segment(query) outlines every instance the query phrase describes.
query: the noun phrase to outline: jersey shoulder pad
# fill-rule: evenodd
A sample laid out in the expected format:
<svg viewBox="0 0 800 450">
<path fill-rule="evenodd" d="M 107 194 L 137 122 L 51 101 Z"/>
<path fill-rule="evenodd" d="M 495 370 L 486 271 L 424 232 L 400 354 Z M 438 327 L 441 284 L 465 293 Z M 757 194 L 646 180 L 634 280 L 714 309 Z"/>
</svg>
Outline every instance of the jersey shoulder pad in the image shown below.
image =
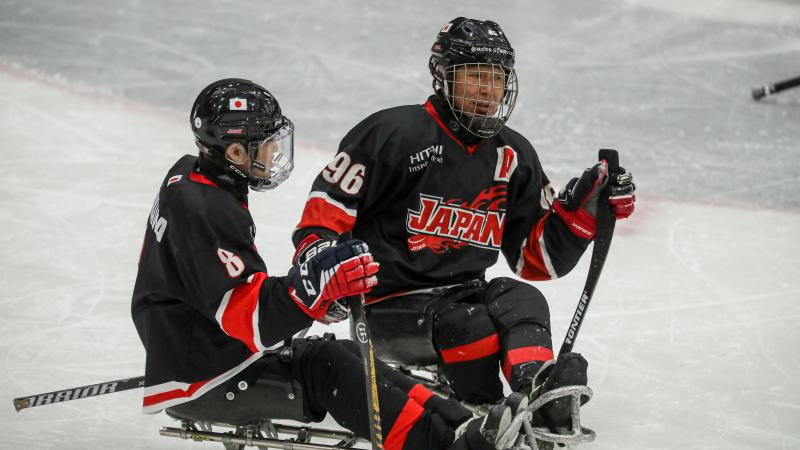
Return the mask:
<svg viewBox="0 0 800 450">
<path fill-rule="evenodd" d="M 529 140 L 521 134 L 508 126 L 504 126 L 498 134 L 497 136 L 502 142 L 515 148 L 519 147 L 519 149 L 526 151 L 533 151 L 533 147 Z"/>
<path fill-rule="evenodd" d="M 385 109 L 375 112 L 363 120 L 359 125 L 378 125 L 389 128 L 396 128 L 408 125 L 419 125 L 418 119 L 425 116 L 424 110 L 421 105 L 404 105 Z"/>
<path fill-rule="evenodd" d="M 224 218 L 238 215 L 244 210 L 240 202 L 229 192 L 219 187 L 215 183 L 199 173 L 194 171 L 194 160 L 187 160 L 189 164 L 173 172 L 168 173 L 162 188 L 161 194 L 162 208 L 166 208 L 172 213 L 173 219 L 177 221 L 202 219 L 209 220 L 219 217 Z"/>
<path fill-rule="evenodd" d="M 511 146 L 515 150 L 523 156 L 520 157 L 532 157 L 538 164 L 538 156 L 531 142 L 520 133 L 504 125 L 497 137 L 502 144 Z"/>
<path fill-rule="evenodd" d="M 402 146 L 403 142 L 419 135 L 419 129 L 427 115 L 421 105 L 404 105 L 379 111 L 367 117 L 354 127 L 345 137 L 342 141 L 342 149 L 349 145 L 363 143 L 374 150 L 379 151 L 389 146 L 394 147 Z"/>
</svg>

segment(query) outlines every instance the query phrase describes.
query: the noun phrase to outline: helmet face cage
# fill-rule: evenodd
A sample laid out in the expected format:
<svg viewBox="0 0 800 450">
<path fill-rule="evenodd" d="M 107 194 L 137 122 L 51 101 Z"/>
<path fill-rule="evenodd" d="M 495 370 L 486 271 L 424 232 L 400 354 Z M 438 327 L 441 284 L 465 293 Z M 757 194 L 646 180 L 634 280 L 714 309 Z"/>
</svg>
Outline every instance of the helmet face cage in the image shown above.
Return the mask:
<svg viewBox="0 0 800 450">
<path fill-rule="evenodd" d="M 247 147 L 250 163 L 248 174 L 248 183 L 250 188 L 255 191 L 262 191 L 275 188 L 289 177 L 294 168 L 293 155 L 293 144 L 294 124 L 284 115 L 284 125 L 273 134 L 264 140 L 248 142 Z M 269 161 L 269 166 L 265 165 L 263 161 Z"/>
<path fill-rule="evenodd" d="M 455 118 L 462 127 L 478 137 L 489 138 L 497 134 L 507 121 L 516 103 L 518 84 L 516 73 L 513 67 L 487 63 L 462 63 L 443 67 L 443 79 L 440 84 L 443 95 Z"/>
<path fill-rule="evenodd" d="M 515 104 L 518 90 L 517 76 L 514 67 L 514 51 L 505 35 L 496 22 L 457 17 L 441 28 L 432 47 L 429 68 L 432 75 L 434 91 L 446 101 L 459 124 L 466 130 L 481 138 L 491 137 L 498 133 L 510 116 Z"/>
</svg>

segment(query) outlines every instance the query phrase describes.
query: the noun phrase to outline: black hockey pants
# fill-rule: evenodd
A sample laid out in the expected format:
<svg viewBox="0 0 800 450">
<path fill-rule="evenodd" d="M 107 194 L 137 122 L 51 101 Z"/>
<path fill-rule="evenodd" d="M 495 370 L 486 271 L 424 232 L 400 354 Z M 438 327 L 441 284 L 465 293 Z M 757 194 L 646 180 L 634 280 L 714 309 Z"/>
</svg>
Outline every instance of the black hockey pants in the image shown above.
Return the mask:
<svg viewBox="0 0 800 450">
<path fill-rule="evenodd" d="M 357 436 L 369 439 L 368 409 L 363 368 L 358 346 L 353 341 L 311 338 L 294 340 L 290 357 L 267 355 L 229 383 L 215 388 L 196 400 L 169 408 L 168 413 L 182 417 L 230 423 L 243 423 L 261 418 L 281 418 L 311 422 L 321 421 L 328 412 L 338 424 L 354 432 Z M 379 401 L 385 450 L 412 450 L 467 449 L 461 439 L 453 446 L 455 428 L 472 417 L 471 413 L 456 401 L 440 398 L 401 373 L 376 360 Z M 248 389 L 242 391 L 237 388 L 241 381 L 248 382 Z"/>
<path fill-rule="evenodd" d="M 542 293 L 529 284 L 508 278 L 498 278 L 487 282 L 473 282 L 452 288 L 389 298 L 369 306 L 367 312 L 373 338 L 378 344 L 378 356 L 405 364 L 419 362 L 410 360 L 409 348 L 421 347 L 421 339 L 431 342 L 434 361 L 427 359 L 425 350 L 420 352 L 421 366 L 436 362 L 460 400 L 476 404 L 498 402 L 503 396 L 503 387 L 498 374 L 501 370 L 513 391 L 518 391 L 533 378 L 544 362 L 553 359 L 549 307 Z M 415 330 L 418 336 L 412 336 Z"/>
</svg>

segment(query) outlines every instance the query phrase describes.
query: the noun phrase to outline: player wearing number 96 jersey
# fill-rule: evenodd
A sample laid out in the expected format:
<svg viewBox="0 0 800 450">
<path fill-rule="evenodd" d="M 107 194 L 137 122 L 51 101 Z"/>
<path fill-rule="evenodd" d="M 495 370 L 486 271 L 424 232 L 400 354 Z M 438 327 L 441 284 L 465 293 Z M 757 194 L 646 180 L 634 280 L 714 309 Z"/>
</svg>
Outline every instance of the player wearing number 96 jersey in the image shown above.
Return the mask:
<svg viewBox="0 0 800 450">
<path fill-rule="evenodd" d="M 567 185 L 567 191 L 557 199 L 531 142 L 505 125 L 514 107 L 518 88 L 513 48 L 497 23 L 458 17 L 442 27 L 432 47 L 430 61 L 434 92 L 423 104 L 394 107 L 373 114 L 356 125 L 342 139 L 337 153 L 314 180 L 294 237 L 297 261 L 347 231 L 367 243 L 381 267 L 378 286 L 368 295 L 366 313 L 379 356 L 391 361 L 420 366 L 440 364 L 459 398 L 473 403 L 495 403 L 503 394 L 498 366 L 514 391 L 531 391 L 531 382 L 540 366 L 553 357 L 548 302 L 536 287 L 508 277 L 486 280 L 485 273 L 502 255 L 518 277 L 535 281 L 556 279 L 572 271 L 593 238 L 599 190 L 610 181 L 604 163 Z M 624 186 L 614 186 L 615 215 L 621 219 L 633 212 L 633 184 L 629 175 L 610 174 Z"/>
</svg>

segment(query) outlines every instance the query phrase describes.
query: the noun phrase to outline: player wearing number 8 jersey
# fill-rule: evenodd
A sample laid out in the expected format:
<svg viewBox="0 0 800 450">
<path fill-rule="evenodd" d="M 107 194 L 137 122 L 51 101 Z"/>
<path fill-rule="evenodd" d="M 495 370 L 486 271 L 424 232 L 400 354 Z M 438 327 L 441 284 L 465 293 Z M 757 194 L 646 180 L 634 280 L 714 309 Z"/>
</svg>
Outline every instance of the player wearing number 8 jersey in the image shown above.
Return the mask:
<svg viewBox="0 0 800 450">
<path fill-rule="evenodd" d="M 569 184 L 557 201 L 531 142 L 505 124 L 516 102 L 517 86 L 513 49 L 497 23 L 459 17 L 442 27 L 433 46 L 429 67 L 434 80 L 434 94 L 422 105 L 401 106 L 377 112 L 356 125 L 342 140 L 337 153 L 314 181 L 294 237 L 297 262 L 346 231 L 365 241 L 380 264 L 379 284 L 367 297 L 367 315 L 380 358 L 417 366 L 439 363 L 459 398 L 474 403 L 492 403 L 503 396 L 499 368 L 514 391 L 533 392 L 532 381 L 543 363 L 553 358 L 548 303 L 538 288 L 511 278 L 485 279 L 485 272 L 502 254 L 515 274 L 527 280 L 549 280 L 566 275 L 575 266 L 594 236 L 594 218 L 600 190 L 610 180 L 602 162 Z M 633 185 L 628 175 L 617 189 L 614 208 L 619 219 L 633 212 Z M 577 354 L 571 358 L 582 365 Z"/>
<path fill-rule="evenodd" d="M 249 192 L 275 188 L 287 178 L 293 169 L 293 123 L 282 113 L 276 99 L 267 90 L 247 79 L 223 79 L 208 86 L 199 94 L 191 111 L 190 120 L 200 154 L 181 157 L 165 176 L 149 216 L 132 302 L 132 317 L 147 351 L 144 409 L 151 412 L 194 401 L 257 362 L 268 347 L 278 344 L 325 315 L 332 301 L 347 295 L 368 292 L 374 284 L 377 267 L 363 242 L 354 241 L 334 246 L 301 266 L 294 266 L 286 276 L 270 276 L 255 246 L 256 228 L 249 211 Z"/>
</svg>

